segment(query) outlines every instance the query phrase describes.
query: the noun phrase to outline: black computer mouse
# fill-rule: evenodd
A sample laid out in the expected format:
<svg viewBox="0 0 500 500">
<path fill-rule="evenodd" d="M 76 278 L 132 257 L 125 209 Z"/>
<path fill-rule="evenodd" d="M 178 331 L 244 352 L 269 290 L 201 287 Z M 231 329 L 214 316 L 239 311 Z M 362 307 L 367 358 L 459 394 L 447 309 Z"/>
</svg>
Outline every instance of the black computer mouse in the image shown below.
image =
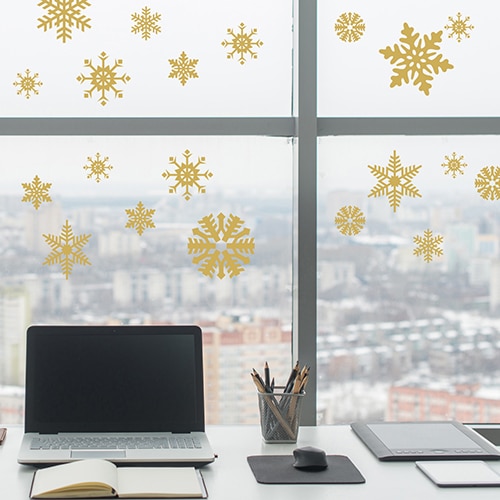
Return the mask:
<svg viewBox="0 0 500 500">
<path fill-rule="evenodd" d="M 326 454 L 323 450 L 310 446 L 305 446 L 307 447 L 298 448 L 293 451 L 293 454 L 295 459 L 293 466 L 298 469 L 309 471 L 321 471 L 328 467 L 328 464 Z"/>
</svg>

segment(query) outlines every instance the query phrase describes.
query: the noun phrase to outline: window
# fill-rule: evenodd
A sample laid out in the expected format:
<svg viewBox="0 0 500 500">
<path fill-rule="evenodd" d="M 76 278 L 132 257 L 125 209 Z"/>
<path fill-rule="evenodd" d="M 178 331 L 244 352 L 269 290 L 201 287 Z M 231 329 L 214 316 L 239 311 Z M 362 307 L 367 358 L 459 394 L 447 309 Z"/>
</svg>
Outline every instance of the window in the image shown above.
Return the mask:
<svg viewBox="0 0 500 500">
<path fill-rule="evenodd" d="M 167 4 L 157 0 L 138 6 L 136 1 L 83 3 L 68 13 L 64 1 L 49 0 L 28 5 L 14 3 L 7 9 L 0 36 L 4 44 L 16 48 L 7 55 L 0 99 L 2 106 L 0 145 L 4 162 L 0 192 L 0 270 L 3 285 L 0 293 L 1 421 L 21 421 L 24 347 L 23 333 L 29 323 L 198 323 L 204 329 L 207 423 L 257 423 L 258 404 L 249 372 L 268 359 L 277 378 L 287 377 L 291 363 L 294 148 L 292 109 L 292 2 L 288 1 L 266 2 L 194 1 Z M 249 399 L 235 397 L 247 391 Z"/>
</svg>

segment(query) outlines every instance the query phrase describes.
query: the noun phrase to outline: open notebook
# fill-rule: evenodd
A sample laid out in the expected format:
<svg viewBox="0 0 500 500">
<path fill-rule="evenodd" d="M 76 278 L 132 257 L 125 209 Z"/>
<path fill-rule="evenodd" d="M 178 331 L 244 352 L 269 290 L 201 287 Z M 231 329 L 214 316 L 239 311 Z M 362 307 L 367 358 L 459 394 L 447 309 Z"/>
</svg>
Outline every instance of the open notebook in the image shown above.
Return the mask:
<svg viewBox="0 0 500 500">
<path fill-rule="evenodd" d="M 201 466 L 214 461 L 214 454 L 205 433 L 204 412 L 202 333 L 198 326 L 189 325 L 93 326 L 34 325 L 27 329 L 25 419 L 25 433 L 18 456 L 20 464 L 45 465 L 90 458 L 106 459 L 118 464 L 155 464 Z"/>
</svg>

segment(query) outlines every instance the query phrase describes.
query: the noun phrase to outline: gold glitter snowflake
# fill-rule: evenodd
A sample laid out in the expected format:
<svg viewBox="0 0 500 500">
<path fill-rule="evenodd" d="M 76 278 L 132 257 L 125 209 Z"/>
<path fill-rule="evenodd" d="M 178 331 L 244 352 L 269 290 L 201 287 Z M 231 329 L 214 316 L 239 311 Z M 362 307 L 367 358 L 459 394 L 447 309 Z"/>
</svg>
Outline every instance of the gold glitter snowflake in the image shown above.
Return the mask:
<svg viewBox="0 0 500 500">
<path fill-rule="evenodd" d="M 135 13 L 131 15 L 132 21 L 135 23 L 132 27 L 132 33 L 136 34 L 141 33 L 141 37 L 145 40 L 148 40 L 151 36 L 151 34 L 157 34 L 161 32 L 161 27 L 157 24 L 161 19 L 161 14 L 158 13 L 152 14 L 150 8 L 146 6 L 142 8 L 142 14 Z"/>
<path fill-rule="evenodd" d="M 89 89 L 84 91 L 84 98 L 91 98 L 94 91 L 96 91 L 100 94 L 99 101 L 103 107 L 108 101 L 107 92 L 114 92 L 115 98 L 123 98 L 123 92 L 115 87 L 119 82 L 127 83 L 131 78 L 125 73 L 118 77 L 117 69 L 121 67 L 123 63 L 122 59 L 117 59 L 112 66 L 105 61 L 109 57 L 104 51 L 99 55 L 100 65 L 94 66 L 91 59 L 84 59 L 84 66 L 91 70 L 89 77 L 81 74 L 76 79 L 81 83 L 88 82 L 92 85 Z"/>
<path fill-rule="evenodd" d="M 99 152 L 95 154 L 95 158 L 87 157 L 88 165 L 83 166 L 83 170 L 87 170 L 91 171 L 87 175 L 88 180 L 94 176 L 96 181 L 98 184 L 101 180 L 101 176 L 106 179 L 108 179 L 109 175 L 106 170 L 114 169 L 112 165 L 107 164 L 109 157 L 101 158 Z"/>
<path fill-rule="evenodd" d="M 67 219 L 59 236 L 48 234 L 43 234 L 45 240 L 52 250 L 43 263 L 43 265 L 49 265 L 60 264 L 64 275 L 68 279 L 72 271 L 75 264 L 86 265 L 92 265 L 88 258 L 83 252 L 82 249 L 88 242 L 91 236 L 90 234 L 85 234 L 78 236 L 74 236 L 72 228 Z"/>
<path fill-rule="evenodd" d="M 44 32 L 56 26 L 57 39 L 61 39 L 63 43 L 72 38 L 72 28 L 75 27 L 83 32 L 86 28 L 91 28 L 90 19 L 81 13 L 84 9 L 90 6 L 90 2 L 86 0 L 40 0 L 38 5 L 49 12 L 38 20 L 39 24 L 36 28 L 42 28 Z"/>
<path fill-rule="evenodd" d="M 340 39 L 345 42 L 356 42 L 362 37 L 365 31 L 365 23 L 359 14 L 348 12 L 340 15 L 334 26 L 336 32 Z"/>
<path fill-rule="evenodd" d="M 494 166 L 489 166 L 481 169 L 475 180 L 475 186 L 477 191 L 484 200 L 500 200 L 500 167 Z"/>
<path fill-rule="evenodd" d="M 134 228 L 140 236 L 142 235 L 146 228 L 155 228 L 155 224 L 152 220 L 152 216 L 153 216 L 156 210 L 154 209 L 146 209 L 141 200 L 137 205 L 135 209 L 126 209 L 125 211 L 128 216 L 128 221 L 125 227 L 128 228 Z"/>
<path fill-rule="evenodd" d="M 20 73 L 17 73 L 17 80 L 13 84 L 14 86 L 19 87 L 17 94 L 18 96 L 24 92 L 27 99 L 31 98 L 31 92 L 36 95 L 40 94 L 37 88 L 43 85 L 42 81 L 36 80 L 39 78 L 39 74 L 35 72 L 32 76 L 29 69 L 27 69 L 24 75 Z"/>
<path fill-rule="evenodd" d="M 183 86 L 187 83 L 188 79 L 193 78 L 198 78 L 198 75 L 196 71 L 196 66 L 200 60 L 196 59 L 189 59 L 184 51 L 180 55 L 178 59 L 170 59 L 168 60 L 172 68 L 172 69 L 168 77 L 171 78 L 177 78 Z"/>
<path fill-rule="evenodd" d="M 232 28 L 227 28 L 227 34 L 231 36 L 231 40 L 222 40 L 222 47 L 228 47 L 231 49 L 227 54 L 227 59 L 233 59 L 236 53 L 239 57 L 239 61 L 242 66 L 246 61 L 245 56 L 248 55 L 253 59 L 257 59 L 258 55 L 255 49 L 262 47 L 263 43 L 261 40 L 254 40 L 254 37 L 257 33 L 257 29 L 253 29 L 249 32 L 245 32 L 246 25 L 242 22 L 239 26 L 239 32 L 235 32 Z"/>
<path fill-rule="evenodd" d="M 350 236 L 358 234 L 363 228 L 366 222 L 366 219 L 359 207 L 349 205 L 341 208 L 337 213 L 335 219 L 335 223 L 339 231 L 344 235 L 348 235 Z"/>
<path fill-rule="evenodd" d="M 423 255 L 425 262 L 430 262 L 433 260 L 433 256 L 439 256 L 443 255 L 443 251 L 440 246 L 443 242 L 443 238 L 441 235 L 433 236 L 433 232 L 428 229 L 424 231 L 424 236 L 417 235 L 413 239 L 414 243 L 418 246 L 413 250 L 414 255 L 419 256 Z"/>
<path fill-rule="evenodd" d="M 464 173 L 463 169 L 468 166 L 467 163 L 463 162 L 464 157 L 463 155 L 457 158 L 455 152 L 453 152 L 452 157 L 445 156 L 445 162 L 440 165 L 448 170 L 444 171 L 446 175 L 451 173 L 453 178 L 456 178 L 457 174 L 463 175 Z"/>
<path fill-rule="evenodd" d="M 432 86 L 430 82 L 434 79 L 433 74 L 438 74 L 440 71 L 445 72 L 453 67 L 447 59 L 443 59 L 441 54 L 438 53 L 439 47 L 442 37 L 442 31 L 434 32 L 421 38 L 419 33 L 414 32 L 414 28 L 405 23 L 401 32 L 403 36 L 400 39 L 401 45 L 395 44 L 392 48 L 388 46 L 384 49 L 380 49 L 379 52 L 384 55 L 384 59 L 390 59 L 390 63 L 394 65 L 390 87 L 401 86 L 403 82 L 407 84 L 412 81 L 415 86 L 427 96 Z"/>
<path fill-rule="evenodd" d="M 388 196 L 389 203 L 395 213 L 399 205 L 403 196 L 418 197 L 422 197 L 417 188 L 412 184 L 412 180 L 417 174 L 422 165 L 413 165 L 409 167 L 402 167 L 400 159 L 395 150 L 390 158 L 387 168 L 376 165 L 372 166 L 368 166 L 372 173 L 378 180 L 377 184 L 372 189 L 368 197 Z"/>
<path fill-rule="evenodd" d="M 468 31 L 475 29 L 473 25 L 467 24 L 470 20 L 470 16 L 466 16 L 463 20 L 461 17 L 461 13 L 458 12 L 455 19 L 451 16 L 447 17 L 451 23 L 450 25 L 446 25 L 444 28 L 451 31 L 447 38 L 451 38 L 456 36 L 457 42 L 462 42 L 462 35 L 466 38 L 470 38 L 470 34 Z"/>
<path fill-rule="evenodd" d="M 172 156 L 168 159 L 170 164 L 175 165 L 176 169 L 173 173 L 168 171 L 163 172 L 162 176 L 166 179 L 174 177 L 177 183 L 171 186 L 170 185 L 169 193 L 176 193 L 179 186 L 185 189 L 183 196 L 188 201 L 191 197 L 190 188 L 196 187 L 198 189 L 198 193 L 205 193 L 206 191 L 205 186 L 201 185 L 199 182 L 202 177 L 208 180 L 214 175 L 208 170 L 201 172 L 199 167 L 205 164 L 206 158 L 203 156 L 198 158 L 197 163 L 190 162 L 191 152 L 187 149 L 183 154 L 184 158 L 183 162 L 179 163 L 176 157 Z"/>
<path fill-rule="evenodd" d="M 206 276 L 212 278 L 216 272 L 219 279 L 223 279 L 228 272 L 230 279 L 240 274 L 244 269 L 242 264 L 249 264 L 250 260 L 247 254 L 253 254 L 255 245 L 254 238 L 248 237 L 251 231 L 247 228 L 242 228 L 244 221 L 238 217 L 230 214 L 228 218 L 220 212 L 216 219 L 212 213 L 198 221 L 201 227 L 192 229 L 194 238 L 189 238 L 188 245 L 188 254 L 198 254 L 191 260 L 195 264 L 200 264 L 198 270 Z"/>
<path fill-rule="evenodd" d="M 38 175 L 36 175 L 31 183 L 22 183 L 22 187 L 24 188 L 25 194 L 21 201 L 24 202 L 31 202 L 37 211 L 43 202 L 53 202 L 49 194 L 49 191 L 53 183 L 42 183 Z"/>
</svg>

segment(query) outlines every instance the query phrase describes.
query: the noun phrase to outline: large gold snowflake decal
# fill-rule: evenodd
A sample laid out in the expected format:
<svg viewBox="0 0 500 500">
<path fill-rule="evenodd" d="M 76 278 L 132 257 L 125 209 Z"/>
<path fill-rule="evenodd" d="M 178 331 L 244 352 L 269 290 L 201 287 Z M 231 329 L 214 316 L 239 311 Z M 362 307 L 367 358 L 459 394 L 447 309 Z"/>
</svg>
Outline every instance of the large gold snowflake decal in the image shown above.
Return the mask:
<svg viewBox="0 0 500 500">
<path fill-rule="evenodd" d="M 463 20 L 461 17 L 461 13 L 458 12 L 455 20 L 451 15 L 448 18 L 451 24 L 444 27 L 446 29 L 451 31 L 447 37 L 450 38 L 456 36 L 457 42 L 462 42 L 462 35 L 466 38 L 470 38 L 470 34 L 468 31 L 474 29 L 474 26 L 470 24 L 466 24 L 470 21 L 470 16 L 466 16 Z"/>
<path fill-rule="evenodd" d="M 161 19 L 161 14 L 157 13 L 152 14 L 150 7 L 144 6 L 142 10 L 141 14 L 135 13 L 131 15 L 132 20 L 135 24 L 132 26 L 132 33 L 136 34 L 141 33 L 141 35 L 144 40 L 148 40 L 151 36 L 151 34 L 157 34 L 161 32 L 161 27 L 157 24 Z"/>
<path fill-rule="evenodd" d="M 463 162 L 464 156 L 457 157 L 454 151 L 451 157 L 445 155 L 445 162 L 440 165 L 446 169 L 445 174 L 451 174 L 454 179 L 458 174 L 464 175 L 464 168 L 468 166 L 467 163 Z"/>
<path fill-rule="evenodd" d="M 43 202 L 51 202 L 52 200 L 49 194 L 49 191 L 53 183 L 45 183 L 41 181 L 38 175 L 35 175 L 31 183 L 22 183 L 22 187 L 25 189 L 25 194 L 21 201 L 24 202 L 31 202 L 37 211 Z"/>
<path fill-rule="evenodd" d="M 500 167 L 494 166 L 489 166 L 481 169 L 475 180 L 475 186 L 477 191 L 483 199 L 490 200 L 500 200 Z"/>
<path fill-rule="evenodd" d="M 108 164 L 109 157 L 101 158 L 99 151 L 95 156 L 95 158 L 87 157 L 88 164 L 84 165 L 82 169 L 90 171 L 87 175 L 88 180 L 94 176 L 97 183 L 101 182 L 101 177 L 107 179 L 110 177 L 107 171 L 113 169 L 113 166 Z"/>
<path fill-rule="evenodd" d="M 199 157 L 195 164 L 190 159 L 191 153 L 188 149 L 183 154 L 185 160 L 179 164 L 176 157 L 171 156 L 168 162 L 176 167 L 174 172 L 165 171 L 162 175 L 165 179 L 169 179 L 171 176 L 175 178 L 176 184 L 170 186 L 169 191 L 171 193 L 176 193 L 179 186 L 185 189 L 183 195 L 186 200 L 190 199 L 192 195 L 190 188 L 196 187 L 198 189 L 198 193 L 205 193 L 206 191 L 205 186 L 200 184 L 201 178 L 209 179 L 214 175 L 208 170 L 201 172 L 200 170 L 200 166 L 205 164 L 206 158 L 203 156 Z"/>
<path fill-rule="evenodd" d="M 377 184 L 372 189 L 368 197 L 372 197 L 387 196 L 391 207 L 395 213 L 399 205 L 403 196 L 417 197 L 421 197 L 420 193 L 416 187 L 412 184 L 412 180 L 417 174 L 422 165 L 414 165 L 407 167 L 402 167 L 400 159 L 395 150 L 390 158 L 387 168 L 376 165 L 372 166 L 368 166 L 372 173 L 378 180 Z"/>
<path fill-rule="evenodd" d="M 248 32 L 245 31 L 246 25 L 243 22 L 239 24 L 239 31 L 237 32 L 231 28 L 227 28 L 227 34 L 231 36 L 231 40 L 222 40 L 222 47 L 229 47 L 230 51 L 226 54 L 228 59 L 233 59 L 235 55 L 239 56 L 239 61 L 242 66 L 246 61 L 245 56 L 248 55 L 253 59 L 257 59 L 258 55 L 255 49 L 262 47 L 263 43 L 261 40 L 255 40 L 254 37 L 257 33 L 257 29 L 252 29 Z"/>
<path fill-rule="evenodd" d="M 142 235 L 146 228 L 156 228 L 152 218 L 156 210 L 154 209 L 147 209 L 140 200 L 135 209 L 126 209 L 125 211 L 128 216 L 128 221 L 125 227 L 128 228 L 134 228 L 140 236 Z"/>
<path fill-rule="evenodd" d="M 189 59 L 184 50 L 180 55 L 178 59 L 170 59 L 168 60 L 172 68 L 172 69 L 168 77 L 171 78 L 175 78 L 179 79 L 180 83 L 184 86 L 190 78 L 198 78 L 198 75 L 196 71 L 196 66 L 200 60 L 196 59 Z"/>
<path fill-rule="evenodd" d="M 412 253 L 417 256 L 423 256 L 425 262 L 430 262 L 433 260 L 433 256 L 439 256 L 443 255 L 443 249 L 439 246 L 443 243 L 443 238 L 441 235 L 433 236 L 433 232 L 428 229 L 424 231 L 424 236 L 417 235 L 412 239 L 417 246 Z"/>
<path fill-rule="evenodd" d="M 335 219 L 335 223 L 339 231 L 344 235 L 348 235 L 350 236 L 358 234 L 363 228 L 366 222 L 366 219 L 359 207 L 349 205 L 341 208 L 337 213 Z"/>
<path fill-rule="evenodd" d="M 83 253 L 82 249 L 88 242 L 91 236 L 90 234 L 85 234 L 78 236 L 74 236 L 72 228 L 67 219 L 59 236 L 48 234 L 43 234 L 43 236 L 52 250 L 43 263 L 43 265 L 49 265 L 60 264 L 64 275 L 68 279 L 72 271 L 75 264 L 86 265 L 92 265 L 87 256 Z"/>
<path fill-rule="evenodd" d="M 345 42 L 356 42 L 362 37 L 365 31 L 365 24 L 360 15 L 356 13 L 348 12 L 340 15 L 334 26 L 336 32 L 340 39 Z"/>
<path fill-rule="evenodd" d="M 56 26 L 57 39 L 61 39 L 63 43 L 72 38 L 72 27 L 83 31 L 88 28 L 91 28 L 90 19 L 81 12 L 91 4 L 86 0 L 41 0 L 37 5 L 48 11 L 46 15 L 38 19 L 39 23 L 37 28 L 43 28 L 44 32 Z"/>
<path fill-rule="evenodd" d="M 440 43 L 442 39 L 442 31 L 437 32 L 433 32 L 429 35 L 425 35 L 421 39 L 419 33 L 414 32 L 414 28 L 405 23 L 401 32 L 403 36 L 400 39 L 401 45 L 395 44 L 392 49 L 389 45 L 384 49 L 380 49 L 379 52 L 384 55 L 384 59 L 390 59 L 390 63 L 394 65 L 390 87 L 401 86 L 403 82 L 408 84 L 411 80 L 416 87 L 426 95 L 429 95 L 433 74 L 438 74 L 440 71 L 445 72 L 453 67 L 447 59 L 443 59 L 441 54 L 438 53 Z"/>
<path fill-rule="evenodd" d="M 244 221 L 238 217 L 230 214 L 228 218 L 220 212 L 216 219 L 212 213 L 198 221 L 201 229 L 197 227 L 192 230 L 194 237 L 188 239 L 188 254 L 197 254 L 192 260 L 193 264 L 200 264 L 198 270 L 206 276 L 212 278 L 216 272 L 218 279 L 223 279 L 227 272 L 230 278 L 239 275 L 244 269 L 242 265 L 250 262 L 249 254 L 253 254 L 255 245 L 254 238 L 248 237 L 251 231 L 247 228 L 242 228 Z"/>
<path fill-rule="evenodd" d="M 17 80 L 12 84 L 20 89 L 16 92 L 18 96 L 24 92 L 26 98 L 29 99 L 31 96 L 31 92 L 36 95 L 40 94 L 37 88 L 43 85 L 43 83 L 37 79 L 39 78 L 39 73 L 30 74 L 30 70 L 27 69 L 24 75 L 20 73 L 17 73 Z"/>
<path fill-rule="evenodd" d="M 106 105 L 108 101 L 107 92 L 114 92 L 115 98 L 123 98 L 123 91 L 116 88 L 117 82 L 127 83 L 131 78 L 125 73 L 118 77 L 117 69 L 121 67 L 123 63 L 122 59 L 116 59 L 112 66 L 106 62 L 108 56 L 104 51 L 99 55 L 100 65 L 94 66 L 91 59 L 84 59 L 84 66 L 91 70 L 89 77 L 81 74 L 76 79 L 81 83 L 88 82 L 92 85 L 89 89 L 84 91 L 84 98 L 91 98 L 94 91 L 98 92 L 100 96 L 98 99 L 102 106 Z"/>
</svg>

